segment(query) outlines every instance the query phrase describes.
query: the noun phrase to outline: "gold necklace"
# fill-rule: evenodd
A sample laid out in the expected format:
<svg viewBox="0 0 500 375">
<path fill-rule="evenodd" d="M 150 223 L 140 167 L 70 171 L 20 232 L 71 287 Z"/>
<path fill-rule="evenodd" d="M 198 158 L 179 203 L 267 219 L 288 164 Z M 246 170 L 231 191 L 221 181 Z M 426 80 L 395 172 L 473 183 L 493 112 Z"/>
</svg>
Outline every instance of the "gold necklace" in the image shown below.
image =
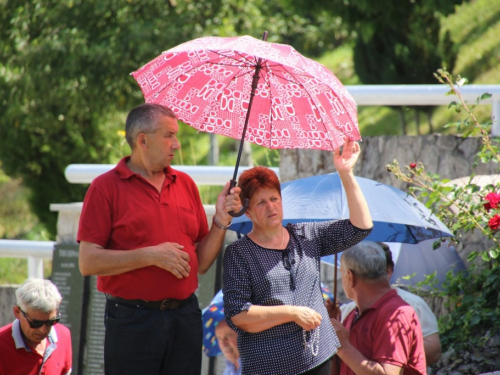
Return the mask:
<svg viewBox="0 0 500 375">
<path fill-rule="evenodd" d="M 251 233 L 252 233 L 256 236 L 259 241 L 263 246 L 264 248 L 269 249 L 268 245 L 267 247 L 265 243 L 265 242 L 261 240 L 261 239 L 257 234 L 257 233 L 252 230 Z M 285 228 L 281 227 L 282 229 L 282 238 L 281 243 L 279 248 L 280 250 L 283 249 L 284 237 L 284 232 Z"/>
</svg>

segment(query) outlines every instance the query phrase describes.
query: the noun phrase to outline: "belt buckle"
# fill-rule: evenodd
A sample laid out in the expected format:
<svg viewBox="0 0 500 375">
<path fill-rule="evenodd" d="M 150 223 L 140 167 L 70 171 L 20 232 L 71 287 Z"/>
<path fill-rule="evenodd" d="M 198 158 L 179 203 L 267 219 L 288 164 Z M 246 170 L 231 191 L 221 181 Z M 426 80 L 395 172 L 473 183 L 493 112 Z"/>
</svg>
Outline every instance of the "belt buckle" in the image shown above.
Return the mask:
<svg viewBox="0 0 500 375">
<path fill-rule="evenodd" d="M 173 299 L 164 299 L 166 300 L 162 300 L 160 306 L 160 310 L 166 310 L 171 308 L 170 305 L 170 304 L 172 300 Z"/>
</svg>

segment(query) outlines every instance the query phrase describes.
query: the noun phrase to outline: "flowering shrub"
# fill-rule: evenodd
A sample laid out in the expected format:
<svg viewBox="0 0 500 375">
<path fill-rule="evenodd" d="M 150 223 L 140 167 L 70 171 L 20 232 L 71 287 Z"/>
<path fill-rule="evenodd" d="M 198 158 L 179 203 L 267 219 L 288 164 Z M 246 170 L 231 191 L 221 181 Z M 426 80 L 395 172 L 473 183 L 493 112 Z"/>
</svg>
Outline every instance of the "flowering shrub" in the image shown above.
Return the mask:
<svg viewBox="0 0 500 375">
<path fill-rule="evenodd" d="M 500 186 L 489 185 L 481 187 L 473 183 L 473 175 L 464 186 L 450 185 L 447 179 L 440 180 L 438 175 L 427 172 L 423 164 L 414 162 L 402 170 L 396 160 L 391 164 L 387 165 L 387 170 L 393 173 L 396 178 L 409 184 L 409 192 L 418 199 L 423 200 L 448 227 L 456 236 L 455 240 L 460 240 L 465 232 L 478 230 L 487 237 L 492 240 L 493 246 L 479 254 L 475 252 L 470 254 L 469 261 L 480 255 L 486 261 L 499 258 L 500 252 L 500 233 L 496 232 L 499 227 L 496 216 L 500 216 L 500 193 Z M 459 90 L 461 86 L 467 82 L 464 78 L 458 77 L 454 86 L 451 75 L 445 70 L 439 70 L 436 75 L 440 82 L 448 84 L 451 88 L 450 94 L 458 95 L 459 102 L 453 101 L 449 107 L 453 107 L 458 112 L 464 112 L 468 114 L 467 118 L 454 124 L 458 131 L 463 131 L 463 137 L 480 136 L 483 145 L 476 155 L 475 165 L 492 161 L 500 163 L 500 144 L 498 139 L 491 138 L 488 132 L 491 122 L 484 124 L 479 124 L 473 114 L 473 110 L 482 99 L 489 98 L 490 94 L 484 94 L 470 108 L 463 99 Z"/>
<path fill-rule="evenodd" d="M 490 193 L 485 196 L 485 200 L 488 201 L 484 204 L 484 208 L 488 211 L 490 211 L 492 208 L 495 209 L 497 208 L 498 204 L 500 201 L 500 194 L 498 194 L 493 192 L 491 193 Z"/>
<path fill-rule="evenodd" d="M 451 272 L 444 284 L 445 292 L 433 291 L 437 294 L 448 298 L 448 303 L 451 313 L 440 318 L 441 341 L 445 350 L 450 346 L 458 349 L 473 350 L 486 346 L 491 334 L 500 332 L 500 226 L 500 186 L 489 185 L 481 187 L 473 183 L 473 175 L 464 186 L 451 185 L 449 181 L 427 171 L 422 163 L 416 162 L 402 169 L 396 160 L 387 166 L 387 170 L 400 180 L 409 184 L 409 192 L 418 199 L 423 201 L 445 223 L 455 236 L 454 241 L 460 241 L 467 232 L 478 231 L 488 239 L 489 247 L 478 252 L 472 252 L 467 259 L 471 261 L 479 256 L 485 262 L 483 267 L 470 267 L 466 273 L 452 275 Z M 450 94 L 458 96 L 458 101 L 453 101 L 449 107 L 466 114 L 466 118 L 454 124 L 458 132 L 462 132 L 464 137 L 477 136 L 481 138 L 481 147 L 475 158 L 475 163 L 500 162 L 500 146 L 499 139 L 491 138 L 488 132 L 491 123 L 479 124 L 473 113 L 475 106 L 483 99 L 491 96 L 484 93 L 470 108 L 460 95 L 460 87 L 467 81 L 458 76 L 454 85 L 452 76 L 445 70 L 439 70 L 435 76 L 440 82 L 449 85 L 451 89 Z M 430 279 L 427 284 L 433 284 Z"/>
<path fill-rule="evenodd" d="M 488 224 L 489 228 L 494 231 L 498 230 L 498 229 L 500 226 L 500 216 L 499 214 L 495 214 L 489 221 Z"/>
</svg>

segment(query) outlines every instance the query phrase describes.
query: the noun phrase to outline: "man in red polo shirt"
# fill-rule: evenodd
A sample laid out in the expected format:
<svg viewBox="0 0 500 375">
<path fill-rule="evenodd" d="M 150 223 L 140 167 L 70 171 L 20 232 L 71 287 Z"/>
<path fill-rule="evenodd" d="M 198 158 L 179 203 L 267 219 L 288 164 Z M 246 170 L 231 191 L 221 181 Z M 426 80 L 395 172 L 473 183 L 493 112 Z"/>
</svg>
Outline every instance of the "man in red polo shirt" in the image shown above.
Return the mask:
<svg viewBox="0 0 500 375">
<path fill-rule="evenodd" d="M 198 286 L 197 273 L 205 273 L 215 260 L 221 248 L 231 217 L 227 212 L 240 210 L 239 188 L 233 188 L 228 196 L 229 182 L 218 196 L 213 223 L 209 231 L 205 212 L 195 183 L 187 174 L 172 169 L 170 164 L 180 146 L 176 136 L 179 128 L 175 114 L 168 108 L 154 104 L 144 104 L 132 109 L 127 118 L 125 128 L 127 141 L 131 148 L 131 156 L 123 158 L 114 169 L 96 178 L 90 186 L 84 201 L 77 239 L 80 243 L 79 265 L 82 275 L 98 275 L 97 288 L 107 296 L 105 323 L 105 344 L 104 353 L 106 374 L 201 374 L 202 326 L 200 309 L 194 293 Z"/>
<path fill-rule="evenodd" d="M 70 374 L 72 365 L 72 351 L 71 338 L 69 329 L 61 324 L 57 324 L 60 318 L 58 309 L 62 298 L 56 286 L 48 280 L 38 279 L 27 279 L 16 291 L 17 305 L 13 307 L 16 320 L 12 323 L 0 328 L 0 375 L 57 375 Z"/>
<path fill-rule="evenodd" d="M 337 365 L 333 366 L 332 374 L 350 375 L 355 374 L 426 374 L 426 366 L 421 327 L 417 316 L 413 308 L 401 299 L 395 290 L 391 289 L 386 272 L 387 267 L 385 254 L 381 246 L 374 242 L 364 241 L 344 252 L 341 258 L 341 267 L 342 283 L 347 297 L 355 301 L 356 307 L 344 320 L 344 326 L 335 319 L 331 320 L 341 344 L 337 354 Z"/>
</svg>

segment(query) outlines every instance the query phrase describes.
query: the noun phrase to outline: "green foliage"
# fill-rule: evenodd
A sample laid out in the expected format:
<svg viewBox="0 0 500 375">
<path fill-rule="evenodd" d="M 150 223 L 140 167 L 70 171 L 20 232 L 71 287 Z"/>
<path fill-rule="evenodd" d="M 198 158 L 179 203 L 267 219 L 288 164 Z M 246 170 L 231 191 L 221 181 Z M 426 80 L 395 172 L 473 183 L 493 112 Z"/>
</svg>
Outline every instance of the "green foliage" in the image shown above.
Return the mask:
<svg viewBox="0 0 500 375">
<path fill-rule="evenodd" d="M 21 179 L 7 179 L 0 182 L 0 195 L 2 202 L 0 205 L 0 239 L 22 239 L 43 240 L 48 239 L 48 235 L 38 221 L 36 216 L 31 212 L 27 200 L 29 196 L 27 189 L 23 185 Z"/>
<path fill-rule="evenodd" d="M 319 1 L 312 2 L 304 0 L 282 0 L 299 12 L 309 14 L 317 11 L 330 13 L 341 18 L 343 23 L 348 30 L 355 35 L 354 58 L 356 72 L 364 84 L 411 84 L 430 83 L 432 79 L 432 72 L 445 61 L 452 66 L 455 57 L 450 45 L 451 41 L 448 35 L 444 35 L 447 55 L 443 55 L 443 50 L 438 48 L 440 37 L 440 16 L 453 12 L 455 4 L 459 4 L 463 0 L 446 0 L 436 1 L 432 0 L 414 1 L 349 1 L 341 0 Z"/>
<path fill-rule="evenodd" d="M 0 285 L 9 284 L 17 285 L 23 283 L 27 279 L 28 275 L 27 271 L 28 269 L 27 263 L 27 259 L 13 258 L 0 258 Z M 51 274 L 52 268 L 52 262 L 48 260 L 44 260 L 43 264 L 44 272 L 44 278 L 49 278 Z"/>
<path fill-rule="evenodd" d="M 452 309 L 452 313 L 441 317 L 439 322 L 442 333 L 441 338 L 443 347 L 451 347 L 464 348 L 471 351 L 483 348 L 489 337 L 497 332 L 500 327 L 498 320 L 500 313 L 499 287 L 500 283 L 500 271 L 498 263 L 480 271 L 473 267 L 466 272 L 461 272 L 454 275 L 448 275 L 447 279 L 443 285 L 447 291 L 446 295 L 450 297 L 446 307 Z"/>
<path fill-rule="evenodd" d="M 449 180 L 441 180 L 439 176 L 427 171 L 422 163 L 413 163 L 402 171 L 398 163 L 395 161 L 386 167 L 398 179 L 410 185 L 410 191 L 415 197 L 425 200 L 426 204 L 447 226 L 455 236 L 455 240 L 460 240 L 465 233 L 476 231 L 489 240 L 490 247 L 478 253 L 473 251 L 469 256 L 469 262 L 479 256 L 485 264 L 481 267 L 472 267 L 466 272 L 453 276 L 449 274 L 444 285 L 445 291 L 440 295 L 448 298 L 448 307 L 452 309 L 451 314 L 441 317 L 440 323 L 442 344 L 445 348 L 451 346 L 468 349 L 483 347 L 490 334 L 499 331 L 500 298 L 500 203 L 499 186 L 491 184 L 484 186 L 475 185 L 473 176 L 462 185 L 451 185 Z M 476 105 L 489 95 L 482 95 L 471 107 L 466 103 L 460 93 L 460 89 L 467 81 L 459 76 L 454 80 L 446 70 L 439 70 L 435 76 L 441 83 L 449 85 L 451 94 L 457 96 L 457 100 L 451 103 L 449 107 L 460 113 L 465 114 L 465 118 L 453 124 L 459 131 L 466 130 L 464 136 L 480 136 L 482 144 L 476 155 L 476 163 L 500 162 L 500 139 L 490 137 L 487 131 L 489 124 L 480 124 L 473 112 Z"/>
</svg>

